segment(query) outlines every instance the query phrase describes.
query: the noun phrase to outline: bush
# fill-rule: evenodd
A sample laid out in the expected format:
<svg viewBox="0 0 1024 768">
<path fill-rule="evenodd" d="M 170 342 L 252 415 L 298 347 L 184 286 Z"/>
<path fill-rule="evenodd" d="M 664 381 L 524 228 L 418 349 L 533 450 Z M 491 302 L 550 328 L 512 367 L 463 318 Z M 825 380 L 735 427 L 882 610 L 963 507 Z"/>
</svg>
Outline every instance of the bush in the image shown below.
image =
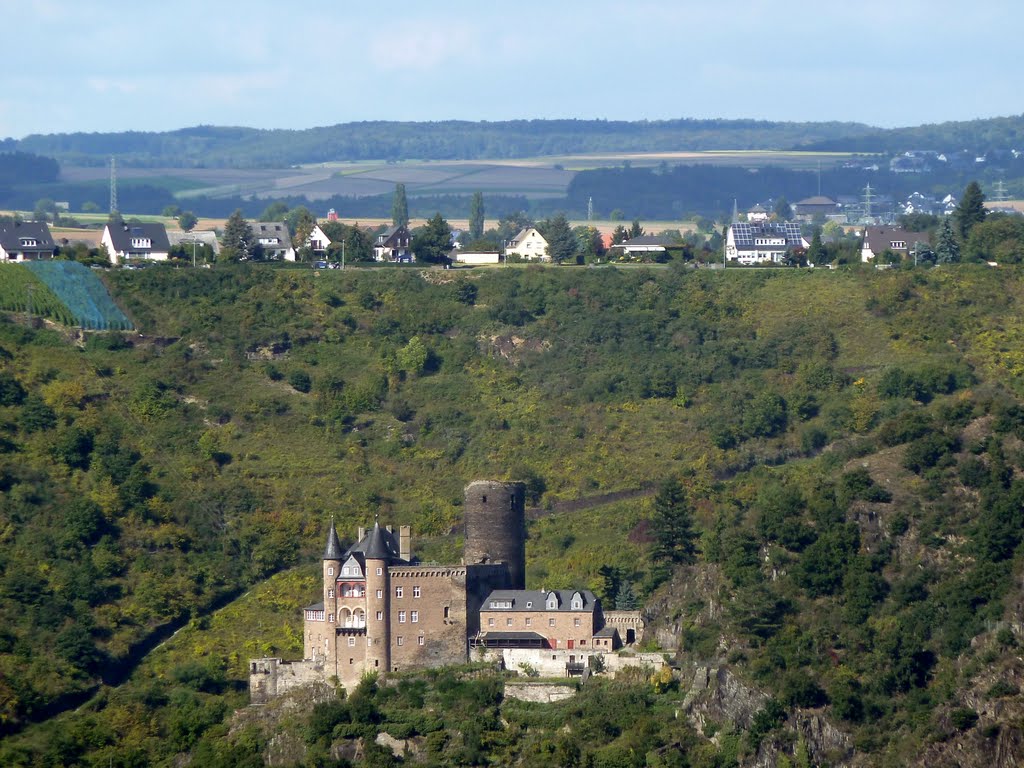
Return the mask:
<svg viewBox="0 0 1024 768">
<path fill-rule="evenodd" d="M 289 385 L 299 392 L 306 393 L 310 392 L 312 384 L 309 374 L 301 370 L 297 370 L 291 372 L 288 376 L 288 381 Z"/>
<path fill-rule="evenodd" d="M 967 708 L 957 708 L 950 713 L 950 720 L 952 724 L 957 730 L 962 731 L 970 729 L 978 722 L 979 716 L 973 709 Z"/>
</svg>

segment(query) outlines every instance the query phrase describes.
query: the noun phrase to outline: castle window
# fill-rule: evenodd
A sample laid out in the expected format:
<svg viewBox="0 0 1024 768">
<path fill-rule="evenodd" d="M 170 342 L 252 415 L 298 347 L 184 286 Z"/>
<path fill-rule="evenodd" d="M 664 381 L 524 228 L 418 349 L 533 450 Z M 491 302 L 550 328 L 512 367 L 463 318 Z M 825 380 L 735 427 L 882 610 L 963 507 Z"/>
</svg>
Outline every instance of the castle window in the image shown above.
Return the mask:
<svg viewBox="0 0 1024 768">
<path fill-rule="evenodd" d="M 555 620 L 552 616 L 552 618 L 549 618 L 549 627 L 554 627 L 555 625 Z"/>
<path fill-rule="evenodd" d="M 373 641 L 372 638 L 368 637 L 367 638 L 367 646 L 370 647 L 373 645 Z"/>
<path fill-rule="evenodd" d="M 487 497 L 488 496 L 484 495 L 482 497 L 482 503 L 486 504 L 487 502 Z"/>
<path fill-rule="evenodd" d="M 383 597 L 383 590 L 379 589 L 377 590 L 376 591 L 376 598 L 378 599 L 382 599 Z"/>
<path fill-rule="evenodd" d="M 492 600 L 490 603 L 490 608 L 495 609 L 512 609 L 512 600 Z"/>
<path fill-rule="evenodd" d="M 406 612 L 404 611 L 399 611 L 399 623 L 405 623 L 406 621 Z"/>
<path fill-rule="evenodd" d="M 526 606 L 527 610 L 528 609 L 532 608 L 532 601 L 527 601 Z"/>
<path fill-rule="evenodd" d="M 513 623 L 513 619 L 510 617 L 506 619 L 506 626 L 512 627 Z"/>
<path fill-rule="evenodd" d="M 579 642 L 580 642 L 580 645 L 584 645 L 586 644 L 586 640 L 585 639 L 581 639 Z"/>
<path fill-rule="evenodd" d="M 581 626 L 581 619 L 579 618 L 575 618 L 574 621 L 574 626 L 578 627 Z"/>
<path fill-rule="evenodd" d="M 528 617 L 525 620 L 525 625 L 529 627 L 530 626 L 532 626 L 532 618 Z"/>
<path fill-rule="evenodd" d="M 376 618 L 379 622 L 383 620 L 383 612 L 381 611 L 377 611 L 376 614 Z"/>
<path fill-rule="evenodd" d="M 350 656 L 350 662 L 349 660 L 350 665 L 353 665 L 354 663 L 354 658 L 351 658 Z"/>
<path fill-rule="evenodd" d="M 420 586 L 414 586 L 413 589 L 413 598 L 420 598 L 421 596 L 421 590 Z"/>
<path fill-rule="evenodd" d="M 376 575 L 380 576 L 383 574 L 383 570 L 381 567 L 377 567 L 379 568 L 376 568 Z"/>
<path fill-rule="evenodd" d="M 348 639 L 348 643 L 349 647 L 354 647 L 355 645 L 355 637 L 349 637 Z"/>
<path fill-rule="evenodd" d="M 333 588 L 329 588 L 331 589 L 328 589 L 328 597 L 330 598 L 334 598 L 335 596 L 335 591 Z"/>
<path fill-rule="evenodd" d="M 332 613 L 328 614 L 328 622 L 334 623 L 334 615 L 335 614 Z"/>
<path fill-rule="evenodd" d="M 446 619 L 446 620 L 450 618 L 450 608 L 449 606 L 445 606 L 443 610 L 443 618 Z"/>
<path fill-rule="evenodd" d="M 328 574 L 329 576 L 333 576 L 334 574 L 334 568 L 332 567 L 328 567 Z"/>
<path fill-rule="evenodd" d="M 418 623 L 418 611 L 411 611 L 410 616 L 411 623 Z"/>
<path fill-rule="evenodd" d="M 493 627 L 495 624 L 495 619 L 493 618 L 489 618 L 488 621 L 488 626 Z"/>
<path fill-rule="evenodd" d="M 399 647 L 404 645 L 404 639 L 401 635 L 396 638 L 396 643 Z"/>
<path fill-rule="evenodd" d="M 419 635 L 421 636 L 418 636 L 418 645 L 420 646 L 424 646 L 425 642 L 425 638 L 423 635 Z"/>
<path fill-rule="evenodd" d="M 402 598 L 404 594 L 404 588 L 401 586 L 397 586 L 395 589 L 395 597 L 398 598 Z"/>
<path fill-rule="evenodd" d="M 345 575 L 349 575 L 350 571 L 350 570 L 349 566 L 344 566 L 342 569 L 342 574 Z"/>
<path fill-rule="evenodd" d="M 360 570 L 358 566 L 353 566 L 351 570 L 352 570 L 352 575 L 356 576 L 360 576 L 361 574 Z"/>
</svg>

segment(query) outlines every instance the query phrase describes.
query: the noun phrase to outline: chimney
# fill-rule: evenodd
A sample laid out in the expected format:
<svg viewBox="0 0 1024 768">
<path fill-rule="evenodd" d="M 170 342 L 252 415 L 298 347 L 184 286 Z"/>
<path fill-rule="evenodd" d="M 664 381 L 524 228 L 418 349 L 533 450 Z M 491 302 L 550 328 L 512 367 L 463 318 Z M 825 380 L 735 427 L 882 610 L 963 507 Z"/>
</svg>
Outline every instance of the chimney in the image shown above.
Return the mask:
<svg viewBox="0 0 1024 768">
<path fill-rule="evenodd" d="M 365 526 L 359 526 L 357 534 L 357 542 L 361 542 L 365 538 L 366 532 Z"/>
<path fill-rule="evenodd" d="M 407 562 L 411 560 L 411 526 L 407 525 L 402 525 L 400 528 L 400 558 Z"/>
</svg>

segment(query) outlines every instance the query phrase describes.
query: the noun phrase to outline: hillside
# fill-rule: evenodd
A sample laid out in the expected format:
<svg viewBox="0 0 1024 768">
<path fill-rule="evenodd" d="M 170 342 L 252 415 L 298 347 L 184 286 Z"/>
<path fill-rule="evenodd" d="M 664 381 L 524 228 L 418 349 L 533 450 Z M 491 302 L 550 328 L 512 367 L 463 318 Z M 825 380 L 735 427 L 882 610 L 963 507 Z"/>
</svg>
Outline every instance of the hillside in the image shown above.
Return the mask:
<svg viewBox="0 0 1024 768">
<path fill-rule="evenodd" d="M 189 751 L 205 765 L 240 764 L 267 744 L 249 728 L 228 732 L 227 716 L 246 699 L 241 687 L 249 655 L 297 653 L 298 607 L 311 598 L 324 526 L 333 513 L 344 536 L 379 513 L 426 536 L 425 559 L 446 559 L 457 551 L 462 487 L 476 477 L 525 479 L 538 506 L 679 480 L 699 535 L 697 561 L 673 565 L 654 558 L 657 524 L 650 496 L 545 516 L 529 526 L 528 586 L 591 587 L 610 605 L 631 592 L 647 607 L 653 636 L 681 665 L 683 680 L 653 688 L 645 679 L 605 691 L 624 711 L 648 701 L 644 728 L 664 765 L 751 765 L 765 744 L 777 766 L 819 746 L 798 723 L 831 723 L 866 765 L 946 764 L 959 748 L 978 766 L 1020 753 L 1019 716 L 1024 417 L 1020 328 L 1024 274 L 970 265 L 915 271 L 727 271 L 537 268 L 472 271 L 352 270 L 317 273 L 242 266 L 209 270 L 153 269 L 105 276 L 138 332 L 91 335 L 78 347 L 55 330 L 0 323 L 0 722 L 8 734 L 0 748 L 2 765 L 171 765 Z M 540 710 L 509 711 L 483 682 L 480 691 L 430 679 L 415 697 L 467 697 L 488 708 L 475 743 L 435 744 L 425 764 L 478 764 L 480 747 L 500 765 L 566 750 L 595 765 L 638 764 L 629 726 L 588 698 L 562 716 L 580 724 L 572 737 Z M 751 721 L 734 721 L 708 703 L 703 727 L 672 722 L 698 669 L 719 669 L 773 704 Z M 382 715 L 359 726 L 401 721 L 412 734 L 437 730 L 373 694 Z M 31 725 L 79 701 L 102 682 L 117 683 L 84 709 Z M 163 627 L 190 626 L 137 665 Z M 292 732 L 318 755 L 333 722 L 326 733 Z"/>
</svg>

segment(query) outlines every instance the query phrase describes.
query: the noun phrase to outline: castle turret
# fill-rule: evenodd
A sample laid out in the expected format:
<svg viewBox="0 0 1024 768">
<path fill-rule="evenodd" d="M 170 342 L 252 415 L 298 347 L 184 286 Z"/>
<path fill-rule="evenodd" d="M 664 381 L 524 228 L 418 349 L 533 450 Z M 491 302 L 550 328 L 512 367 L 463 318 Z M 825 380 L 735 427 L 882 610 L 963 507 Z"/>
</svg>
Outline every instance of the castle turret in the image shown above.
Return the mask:
<svg viewBox="0 0 1024 768">
<path fill-rule="evenodd" d="M 481 563 L 506 563 L 509 569 L 511 589 L 525 589 L 525 485 L 519 482 L 474 481 L 464 489 L 465 527 L 464 563 L 468 564 Z"/>
<path fill-rule="evenodd" d="M 365 560 L 366 582 L 366 604 L 367 608 L 366 631 L 367 644 L 366 655 L 366 671 L 390 672 L 390 633 L 390 581 L 388 568 L 394 556 L 392 537 L 377 523 L 370 532 L 362 546 Z"/>
<path fill-rule="evenodd" d="M 316 654 L 324 653 L 328 661 L 332 664 L 336 662 L 336 637 L 334 629 L 336 625 L 338 614 L 337 580 L 341 573 L 341 567 L 345 554 L 332 519 L 328 533 L 326 546 L 323 557 L 323 607 L 325 624 L 324 649 L 315 649 Z"/>
</svg>

